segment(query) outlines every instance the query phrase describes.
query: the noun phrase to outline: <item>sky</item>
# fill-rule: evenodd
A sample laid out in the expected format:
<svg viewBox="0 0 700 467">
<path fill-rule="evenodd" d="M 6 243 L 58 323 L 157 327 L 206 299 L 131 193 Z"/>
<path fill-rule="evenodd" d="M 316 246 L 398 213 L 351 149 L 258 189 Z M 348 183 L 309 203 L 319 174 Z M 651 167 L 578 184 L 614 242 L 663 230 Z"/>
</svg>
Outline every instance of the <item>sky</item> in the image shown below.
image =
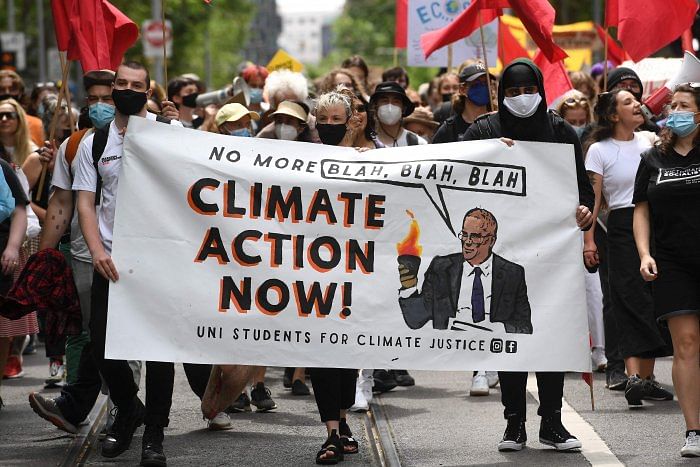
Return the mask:
<svg viewBox="0 0 700 467">
<path fill-rule="evenodd" d="M 280 11 L 290 12 L 297 11 L 318 11 L 319 13 L 326 12 L 336 12 L 340 13 L 345 2 L 345 0 L 277 0 L 277 6 Z"/>
</svg>

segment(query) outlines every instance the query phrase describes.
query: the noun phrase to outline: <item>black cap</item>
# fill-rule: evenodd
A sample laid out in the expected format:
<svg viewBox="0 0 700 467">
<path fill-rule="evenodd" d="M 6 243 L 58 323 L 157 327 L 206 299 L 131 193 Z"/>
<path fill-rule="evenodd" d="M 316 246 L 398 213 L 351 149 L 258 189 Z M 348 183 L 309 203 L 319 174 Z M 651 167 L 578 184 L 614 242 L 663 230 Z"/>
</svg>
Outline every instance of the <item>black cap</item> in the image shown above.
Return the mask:
<svg viewBox="0 0 700 467">
<path fill-rule="evenodd" d="M 374 92 L 370 98 L 370 105 L 376 105 L 376 101 L 383 96 L 393 94 L 397 95 L 401 98 L 403 105 L 403 109 L 402 116 L 405 117 L 411 114 L 414 110 L 415 106 L 407 96 L 405 91 L 398 83 L 391 81 L 383 82 L 377 85 Z"/>
<path fill-rule="evenodd" d="M 467 66 L 460 72 L 459 77 L 459 81 L 464 83 L 472 81 L 482 76 L 486 75 L 487 71 L 485 65 L 479 62 L 477 62 L 468 66 Z"/>
<path fill-rule="evenodd" d="M 614 89 L 620 82 L 624 80 L 631 79 L 637 82 L 641 90 L 643 91 L 643 85 L 640 78 L 635 71 L 629 68 L 623 67 L 618 67 L 608 73 L 608 78 L 607 87 L 606 91 L 610 91 Z"/>
</svg>

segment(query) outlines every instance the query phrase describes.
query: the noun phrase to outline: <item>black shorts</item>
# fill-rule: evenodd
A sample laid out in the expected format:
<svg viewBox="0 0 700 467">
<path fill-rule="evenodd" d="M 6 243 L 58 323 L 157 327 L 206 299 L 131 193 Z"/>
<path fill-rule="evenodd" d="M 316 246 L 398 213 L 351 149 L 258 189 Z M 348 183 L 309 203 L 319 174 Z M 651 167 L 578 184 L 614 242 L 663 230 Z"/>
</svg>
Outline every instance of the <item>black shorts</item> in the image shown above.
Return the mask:
<svg viewBox="0 0 700 467">
<path fill-rule="evenodd" d="M 662 259 L 657 259 L 658 277 L 652 284 L 652 291 L 656 316 L 659 321 L 664 321 L 671 317 L 684 314 L 700 314 L 700 261 L 686 262 L 670 261 Z"/>
</svg>

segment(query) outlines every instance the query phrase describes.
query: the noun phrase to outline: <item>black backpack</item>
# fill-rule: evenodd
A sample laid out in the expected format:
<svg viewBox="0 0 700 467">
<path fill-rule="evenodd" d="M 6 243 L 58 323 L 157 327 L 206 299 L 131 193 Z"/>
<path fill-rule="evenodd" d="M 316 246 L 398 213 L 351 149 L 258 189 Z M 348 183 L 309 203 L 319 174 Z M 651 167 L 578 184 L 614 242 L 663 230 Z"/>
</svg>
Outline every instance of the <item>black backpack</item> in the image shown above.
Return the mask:
<svg viewBox="0 0 700 467">
<path fill-rule="evenodd" d="M 102 179 L 99 173 L 99 162 L 105 150 L 108 139 L 110 125 L 106 125 L 105 127 L 95 130 L 93 139 L 92 152 L 93 165 L 97 175 L 97 179 L 95 195 L 95 205 L 99 205 L 100 203 L 102 184 Z M 162 123 L 171 124 L 171 119 L 158 115 L 156 117 L 156 121 Z"/>
</svg>

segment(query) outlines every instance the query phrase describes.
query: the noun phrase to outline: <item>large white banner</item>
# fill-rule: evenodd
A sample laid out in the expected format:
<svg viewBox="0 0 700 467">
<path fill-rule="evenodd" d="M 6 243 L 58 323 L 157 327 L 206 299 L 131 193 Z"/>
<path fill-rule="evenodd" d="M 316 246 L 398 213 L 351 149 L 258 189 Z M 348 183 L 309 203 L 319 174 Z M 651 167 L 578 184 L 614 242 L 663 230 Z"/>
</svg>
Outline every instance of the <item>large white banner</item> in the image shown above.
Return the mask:
<svg viewBox="0 0 700 467">
<path fill-rule="evenodd" d="M 448 67 L 448 60 L 447 47 L 437 50 L 426 59 L 420 44 L 420 36 L 425 33 L 437 30 L 447 26 L 464 10 L 470 5 L 471 0 L 408 0 L 407 61 L 408 66 L 429 67 Z M 481 39 L 481 32 L 477 30 L 469 36 L 454 43 L 453 48 L 453 66 L 457 67 L 460 63 L 468 59 L 479 59 L 483 61 L 484 56 Z M 484 42 L 486 46 L 487 62 L 490 66 L 495 66 L 497 60 L 498 22 L 496 20 L 484 25 Z"/>
<path fill-rule="evenodd" d="M 353 149 L 293 142 L 233 137 L 178 128 L 132 117 L 125 139 L 114 234 L 113 258 L 121 277 L 110 289 L 106 357 L 111 358 L 186 362 L 231 363 L 295 367 L 344 367 L 461 370 L 465 369 L 589 371 L 590 364 L 580 232 L 574 223 L 578 199 L 572 146 L 518 142 L 510 149 L 498 140 L 380 149 L 359 153 Z"/>
</svg>

